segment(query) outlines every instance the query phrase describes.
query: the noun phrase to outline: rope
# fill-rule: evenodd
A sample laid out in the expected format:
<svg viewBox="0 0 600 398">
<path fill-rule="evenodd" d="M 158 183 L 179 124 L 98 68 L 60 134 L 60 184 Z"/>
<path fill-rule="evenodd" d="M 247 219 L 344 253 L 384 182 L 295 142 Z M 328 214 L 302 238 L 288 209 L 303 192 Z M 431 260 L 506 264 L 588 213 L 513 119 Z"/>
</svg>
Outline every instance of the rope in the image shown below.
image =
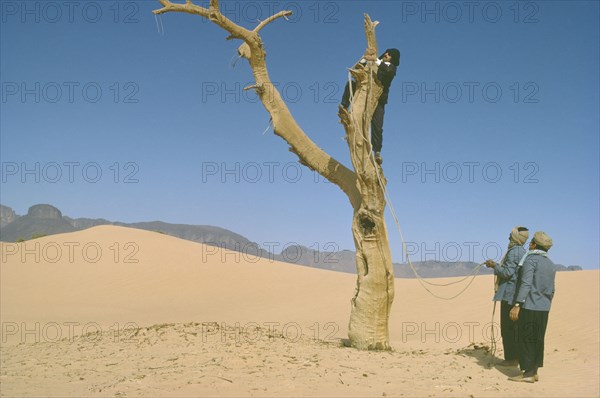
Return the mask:
<svg viewBox="0 0 600 398">
<path fill-rule="evenodd" d="M 472 283 L 484 264 L 485 263 L 478 264 L 470 274 L 459 280 L 442 284 L 431 282 L 423 279 L 418 273 L 414 267 L 410 259 L 405 241 L 395 209 L 390 196 L 382 179 L 380 174 L 378 165 L 374 157 L 374 154 L 370 150 L 370 159 L 374 166 L 378 180 L 378 182 L 384 194 L 384 197 L 388 204 L 391 213 L 402 241 L 403 249 L 406 254 L 407 263 L 408 263 L 415 276 L 423 288 L 434 297 L 445 300 L 451 300 L 462 294 Z M 447 286 L 461 282 L 469 278 L 470 276 L 471 279 L 467 285 L 462 290 L 452 297 L 443 297 L 436 294 L 429 289 L 426 285 L 427 284 L 434 286 Z M 353 97 L 353 89 L 349 74 L 349 80 L 350 98 L 351 104 Z M 350 105 L 350 114 L 356 125 L 356 120 L 352 111 L 352 107 Z M 369 149 L 371 144 L 370 140 L 367 140 L 365 136 L 361 134 L 362 138 L 367 142 Z M 369 73 L 369 84 L 372 89 L 372 73 Z M 370 126 L 369 124 L 369 136 L 371 135 Z M 368 95 L 367 97 L 367 106 L 368 104 Z M 354 138 L 357 134 L 353 134 Z"/>
<path fill-rule="evenodd" d="M 269 121 L 269 123 L 265 130 L 263 131 L 262 135 L 264 135 L 268 132 L 271 127 L 273 122 L 272 123 L 272 118 L 270 118 Z"/>
<path fill-rule="evenodd" d="M 348 74 L 349 86 L 349 101 L 350 99 L 349 113 L 354 123 L 353 122 L 353 126 L 355 129 L 354 134 L 352 134 L 352 140 L 353 138 L 352 146 L 356 148 L 356 127 L 358 124 L 355 118 L 355 116 L 352 110 L 352 106 L 351 105 L 354 99 L 354 88 L 352 83 L 351 74 L 349 70 Z M 359 164 L 354 156 L 354 152 L 350 150 L 350 155 L 352 156 L 352 160 L 354 164 Z M 363 137 L 362 135 L 363 139 L 365 139 L 364 135 Z M 369 144 L 370 146 L 370 141 Z"/>
<path fill-rule="evenodd" d="M 462 278 L 458 280 L 446 283 L 436 283 L 428 281 L 424 279 L 423 282 L 433 286 L 439 286 L 443 287 L 448 286 L 462 282 L 472 276 L 476 273 L 478 273 L 479 269 L 483 264 L 480 264 L 471 271 L 471 273 Z"/>
<path fill-rule="evenodd" d="M 155 14 L 155 20 L 157 28 L 158 33 L 164 36 L 165 34 L 164 27 L 163 25 L 161 16 Z"/>
<path fill-rule="evenodd" d="M 230 62 L 230 66 L 232 69 L 235 68 L 235 67 L 237 63 L 242 57 L 240 54 L 234 54 L 231 59 Z"/>
<path fill-rule="evenodd" d="M 494 321 L 497 304 L 497 301 L 494 300 L 494 304 L 492 314 L 491 325 L 491 338 L 490 359 L 488 365 L 490 368 L 493 364 L 493 362 L 497 349 L 497 340 L 495 336 Z M 498 275 L 495 275 L 494 282 L 494 291 L 497 292 L 499 279 Z M 501 261 L 501 264 L 504 260 L 508 252 L 507 252 Z"/>
<path fill-rule="evenodd" d="M 494 321 L 497 303 L 498 302 L 494 301 L 493 312 L 492 310 L 491 333 L 491 340 L 490 359 L 488 365 L 490 367 L 492 366 L 495 355 L 497 348 L 497 341 L 495 337 L 494 326 Z"/>
<path fill-rule="evenodd" d="M 457 281 L 441 284 L 430 282 L 423 279 L 418 273 L 414 267 L 410 259 L 404 238 L 397 215 L 390 196 L 381 178 L 378 167 L 374 164 L 379 183 L 384 193 L 384 195 L 400 236 L 407 261 L 416 278 L 426 291 L 436 298 L 446 300 L 452 300 L 460 295 L 471 285 L 484 263 L 479 264 L 471 273 L 471 274 Z M 471 279 L 467 285 L 460 292 L 453 296 L 448 298 L 440 296 L 434 293 L 425 285 L 426 283 L 435 286 L 447 286 L 464 281 L 469 278 L 470 276 Z M 372 162 L 376 162 L 372 153 L 371 156 Z"/>
<path fill-rule="evenodd" d="M 492 312 L 491 329 L 491 340 L 490 355 L 490 359 L 488 365 L 490 368 L 493 364 L 493 360 L 495 356 L 497 349 L 497 340 L 495 335 L 494 322 L 495 315 L 497 303 L 494 299 L 494 304 Z M 497 293 L 499 286 L 499 276 L 495 274 L 494 281 L 494 292 Z M 510 247 L 506 252 L 503 257 L 500 261 L 499 265 L 504 263 L 510 249 Z"/>
</svg>

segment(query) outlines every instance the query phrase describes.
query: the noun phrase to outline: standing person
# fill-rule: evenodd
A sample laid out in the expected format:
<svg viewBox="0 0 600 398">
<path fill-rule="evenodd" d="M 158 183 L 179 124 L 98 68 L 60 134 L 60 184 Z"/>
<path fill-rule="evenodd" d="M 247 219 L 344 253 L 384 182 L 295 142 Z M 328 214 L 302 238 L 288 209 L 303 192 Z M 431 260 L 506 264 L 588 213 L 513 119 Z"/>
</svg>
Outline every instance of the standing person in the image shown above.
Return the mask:
<svg viewBox="0 0 600 398">
<path fill-rule="evenodd" d="M 528 382 L 538 381 L 538 368 L 543 366 L 545 334 L 551 305 L 555 291 L 555 275 L 556 271 L 554 263 L 549 259 L 547 253 L 553 244 L 552 239 L 545 232 L 537 231 L 529 245 L 529 250 L 519 264 L 519 274 L 517 282 L 517 292 L 514 306 L 510 312 L 510 318 L 514 321 L 518 320 L 519 334 L 518 344 L 519 350 L 519 362 L 522 373 L 509 379 L 513 381 Z"/>
<path fill-rule="evenodd" d="M 486 266 L 494 269 L 494 274 L 496 275 L 497 287 L 493 300 L 501 302 L 500 313 L 500 323 L 501 333 L 504 351 L 504 361 L 499 364 L 503 366 L 517 366 L 519 357 L 518 355 L 517 338 L 518 332 L 517 327 L 517 323 L 511 320 L 509 316 L 510 311 L 514 303 L 517 277 L 517 270 L 518 264 L 526 252 L 523 246 L 529 238 L 529 230 L 521 225 L 513 228 L 509 236 L 509 243 L 506 253 L 499 265 L 490 259 L 485 262 Z"/>
<path fill-rule="evenodd" d="M 371 142 L 377 163 L 382 164 L 383 160 L 381 156 L 381 152 L 383 139 L 383 126 L 385 109 L 388 99 L 390 85 L 396 74 L 397 68 L 400 62 L 400 50 L 393 48 L 389 48 L 379 58 L 375 58 L 374 51 L 367 50 L 364 56 L 358 63 L 364 65 L 369 61 L 375 61 L 378 66 L 377 77 L 383 87 L 383 92 L 379 98 L 377 106 L 374 111 L 371 122 Z M 347 109 L 350 105 L 350 84 L 346 83 L 341 105 Z M 355 82 L 352 82 L 352 90 L 354 90 Z"/>
</svg>

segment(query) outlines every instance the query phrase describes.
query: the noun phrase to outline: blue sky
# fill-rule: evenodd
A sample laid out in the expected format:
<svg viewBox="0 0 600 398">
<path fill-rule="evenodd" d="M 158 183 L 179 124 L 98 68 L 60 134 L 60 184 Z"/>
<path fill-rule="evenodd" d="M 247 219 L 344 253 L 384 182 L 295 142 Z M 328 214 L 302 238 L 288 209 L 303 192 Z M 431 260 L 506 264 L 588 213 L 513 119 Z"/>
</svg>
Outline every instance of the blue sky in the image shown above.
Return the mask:
<svg viewBox="0 0 600 398">
<path fill-rule="evenodd" d="M 388 187 L 413 260 L 474 261 L 499 257 L 515 224 L 546 231 L 555 240 L 550 255 L 558 263 L 598 269 L 600 220 L 599 167 L 599 5 L 598 1 L 466 2 L 360 1 L 241 2 L 223 1 L 225 15 L 249 28 L 273 10 L 289 9 L 295 12 L 288 22 L 282 19 L 262 30 L 272 80 L 278 83 L 295 117 L 310 138 L 344 164 L 351 165 L 336 111 L 348 69 L 364 50 L 363 12 L 380 21 L 377 31 L 380 48 L 398 47 L 403 55 L 386 109 L 383 154 Z M 283 141 L 267 129 L 269 117 L 252 93 L 240 90 L 253 82 L 250 71 L 244 59 L 231 66 L 239 42 L 225 40 L 226 32 L 194 15 L 168 13 L 157 19 L 151 12 L 160 5 L 153 1 L 92 1 L 54 2 L 1 0 L 1 202 L 24 215 L 31 204 L 51 203 L 71 217 L 90 217 L 129 222 L 159 220 L 175 223 L 206 224 L 228 228 L 277 251 L 294 242 L 320 250 L 352 249 L 351 208 L 341 190 L 299 165 Z M 388 226 L 394 261 L 404 261 L 400 237 L 388 212 Z"/>
</svg>

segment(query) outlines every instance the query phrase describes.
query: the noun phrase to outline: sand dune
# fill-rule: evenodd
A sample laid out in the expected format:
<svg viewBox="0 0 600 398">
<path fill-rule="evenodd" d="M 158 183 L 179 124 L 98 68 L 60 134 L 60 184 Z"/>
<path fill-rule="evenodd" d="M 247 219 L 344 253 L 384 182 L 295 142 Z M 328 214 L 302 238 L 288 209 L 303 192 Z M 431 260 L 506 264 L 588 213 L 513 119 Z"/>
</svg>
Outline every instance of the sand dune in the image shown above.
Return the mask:
<svg viewBox="0 0 600 398">
<path fill-rule="evenodd" d="M 281 263 L 199 244 L 152 232 L 111 226 L 104 226 L 73 233 L 51 236 L 19 244 L 1 243 L 1 296 L 2 348 L 0 386 L 2 396 L 196 396 L 200 395 L 259 396 L 599 396 L 599 348 L 599 271 L 559 273 L 546 343 L 546 364 L 540 371 L 540 383 L 530 384 L 507 382 L 510 370 L 488 367 L 491 336 L 493 278 L 479 275 L 464 293 L 452 301 L 432 297 L 416 280 L 398 279 L 390 329 L 393 352 L 364 352 L 340 347 L 340 339 L 345 338 L 355 277 L 351 275 Z M 449 298 L 466 286 L 469 280 L 447 287 L 427 286 L 435 293 Z M 429 280 L 436 283 L 448 283 L 460 278 Z M 500 341 L 496 355 L 502 356 Z"/>
</svg>

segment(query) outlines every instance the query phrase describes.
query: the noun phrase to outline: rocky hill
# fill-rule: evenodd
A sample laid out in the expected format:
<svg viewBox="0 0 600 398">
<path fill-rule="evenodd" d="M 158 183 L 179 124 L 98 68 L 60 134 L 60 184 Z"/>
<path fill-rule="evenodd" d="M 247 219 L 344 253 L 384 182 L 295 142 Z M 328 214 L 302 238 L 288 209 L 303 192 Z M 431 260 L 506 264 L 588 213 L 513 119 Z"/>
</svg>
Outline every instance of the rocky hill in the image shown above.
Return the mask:
<svg viewBox="0 0 600 398">
<path fill-rule="evenodd" d="M 3 224 L 0 230 L 0 240 L 5 241 L 10 241 L 25 240 L 41 236 L 56 234 L 61 233 L 72 232 L 76 230 L 74 226 L 64 219 L 59 209 L 47 204 L 39 204 L 29 208 L 28 215 L 16 217 L 13 210 L 5 206 L 2 207 L 3 214 L 2 216 Z M 7 215 L 5 224 L 4 214 Z"/>
<path fill-rule="evenodd" d="M 14 221 L 17 217 L 15 212 L 9 207 L 2 205 L 0 205 L 0 228 L 1 228 L 10 223 Z"/>
</svg>

